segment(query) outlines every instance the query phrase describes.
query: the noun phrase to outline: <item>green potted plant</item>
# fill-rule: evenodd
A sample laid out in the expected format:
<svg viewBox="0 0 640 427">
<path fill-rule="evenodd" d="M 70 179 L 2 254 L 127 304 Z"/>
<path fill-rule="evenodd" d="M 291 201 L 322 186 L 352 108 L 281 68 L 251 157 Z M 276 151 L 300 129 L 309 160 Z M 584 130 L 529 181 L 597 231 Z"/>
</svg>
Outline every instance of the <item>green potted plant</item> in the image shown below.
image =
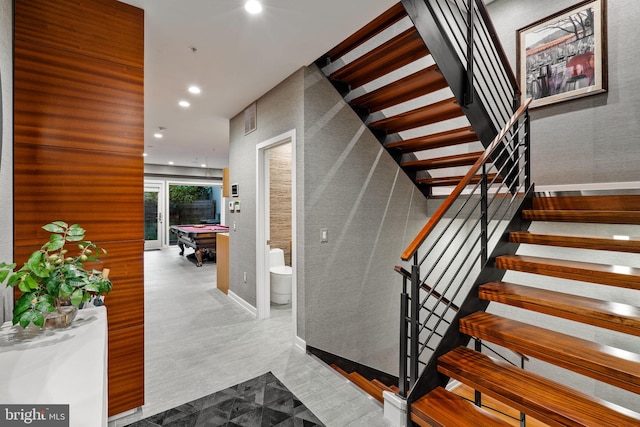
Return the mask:
<svg viewBox="0 0 640 427">
<path fill-rule="evenodd" d="M 109 270 L 88 270 L 82 267 L 85 262 L 98 261 L 101 254 L 106 254 L 105 250 L 92 242 L 84 240 L 85 230 L 77 224 L 69 225 L 62 221 L 56 221 L 41 227 L 51 233 L 50 238 L 38 251 L 33 252 L 29 258 L 20 269 L 14 271 L 16 264 L 0 263 L 0 284 L 8 278 L 6 286 L 17 287 L 22 293 L 15 304 L 13 314 L 13 324 L 20 324 L 24 329 L 32 323 L 37 326 L 65 326 L 72 321 L 79 306 L 93 300 L 99 305 L 101 301 L 98 297 L 105 295 L 111 290 L 112 284 L 108 277 Z M 71 255 L 65 245 L 77 244 L 77 254 Z"/>
</svg>

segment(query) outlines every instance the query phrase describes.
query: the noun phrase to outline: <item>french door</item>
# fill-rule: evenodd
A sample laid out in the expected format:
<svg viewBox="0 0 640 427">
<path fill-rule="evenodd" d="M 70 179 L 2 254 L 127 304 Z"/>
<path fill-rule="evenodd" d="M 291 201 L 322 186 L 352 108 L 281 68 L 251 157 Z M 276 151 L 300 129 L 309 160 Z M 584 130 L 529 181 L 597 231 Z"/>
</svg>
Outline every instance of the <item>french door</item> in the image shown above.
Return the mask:
<svg viewBox="0 0 640 427">
<path fill-rule="evenodd" d="M 145 250 L 161 249 L 162 245 L 164 217 L 163 219 L 164 193 L 162 183 L 154 182 L 145 182 L 144 189 L 144 220 Z"/>
</svg>

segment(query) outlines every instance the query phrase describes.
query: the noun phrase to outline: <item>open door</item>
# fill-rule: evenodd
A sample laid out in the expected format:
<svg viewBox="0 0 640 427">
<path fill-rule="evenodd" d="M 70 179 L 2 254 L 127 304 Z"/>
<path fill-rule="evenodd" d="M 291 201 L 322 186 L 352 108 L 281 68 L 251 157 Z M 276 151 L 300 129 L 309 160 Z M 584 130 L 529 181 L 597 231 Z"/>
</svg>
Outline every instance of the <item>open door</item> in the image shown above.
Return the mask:
<svg viewBox="0 0 640 427">
<path fill-rule="evenodd" d="M 270 264 L 270 248 L 278 248 L 284 250 L 285 264 L 292 267 L 291 288 L 291 307 L 294 336 L 296 331 L 297 292 L 296 285 L 296 255 L 295 251 L 296 229 L 296 213 L 295 130 L 293 130 L 257 145 L 257 217 L 256 250 L 257 266 L 256 301 L 258 319 L 270 318 L 271 312 Z M 274 163 L 274 158 L 278 158 L 288 151 L 289 165 L 288 170 L 290 186 L 287 190 L 290 201 L 287 206 L 283 206 L 282 199 L 272 199 L 271 194 L 274 183 L 273 174 L 282 173 L 285 169 Z M 289 236 L 282 232 L 282 226 L 273 227 L 272 218 L 277 222 L 288 221 L 290 225 Z M 286 221 L 277 216 L 286 216 Z"/>
</svg>

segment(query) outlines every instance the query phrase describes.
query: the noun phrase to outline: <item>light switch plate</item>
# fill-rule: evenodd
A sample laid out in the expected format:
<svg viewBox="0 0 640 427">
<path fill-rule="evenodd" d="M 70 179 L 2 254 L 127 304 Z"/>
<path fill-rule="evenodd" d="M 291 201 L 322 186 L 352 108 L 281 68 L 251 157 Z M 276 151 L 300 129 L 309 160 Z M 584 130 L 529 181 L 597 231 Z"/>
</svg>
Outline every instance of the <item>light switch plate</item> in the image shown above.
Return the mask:
<svg viewBox="0 0 640 427">
<path fill-rule="evenodd" d="M 328 242 L 328 228 L 321 228 L 321 242 Z"/>
</svg>

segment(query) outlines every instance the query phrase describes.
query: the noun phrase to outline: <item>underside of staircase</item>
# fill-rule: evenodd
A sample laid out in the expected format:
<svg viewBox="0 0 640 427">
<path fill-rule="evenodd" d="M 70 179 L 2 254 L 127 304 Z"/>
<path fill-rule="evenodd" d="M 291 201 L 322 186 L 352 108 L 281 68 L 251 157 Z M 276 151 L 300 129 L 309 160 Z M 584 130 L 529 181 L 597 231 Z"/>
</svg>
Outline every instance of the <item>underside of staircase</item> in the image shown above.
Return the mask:
<svg viewBox="0 0 640 427">
<path fill-rule="evenodd" d="M 617 259 L 616 252 L 640 266 L 640 241 L 631 234 L 640 232 L 640 221 L 629 221 L 640 213 L 640 196 L 578 196 L 574 197 L 535 197 L 532 208 L 522 211 L 522 217 L 532 220 L 531 228 L 565 228 L 563 233 L 523 231 L 509 233 L 508 241 L 522 246 L 518 253 L 495 257 L 495 268 L 511 272 L 520 272 L 518 282 L 497 281 L 481 284 L 478 293 L 479 299 L 520 309 L 505 311 L 512 313 L 530 312 L 522 316 L 536 321 L 527 323 L 515 317 L 493 314 L 491 304 L 487 311 L 474 312 L 460 319 L 459 331 L 473 339 L 541 361 L 635 394 L 640 394 L 640 342 L 635 337 L 640 337 L 640 269 L 631 265 L 612 265 L 602 261 Z M 492 354 L 460 346 L 438 358 L 438 372 L 549 426 L 640 426 L 640 403 L 634 407 L 624 407 L 509 363 Z M 438 387 L 411 405 L 411 420 L 421 426 L 450 426 L 503 425 L 484 416 L 501 417 L 501 421 L 519 425 L 517 421 L 480 408 L 450 411 L 454 400 L 457 407 L 474 404 Z M 588 331 L 582 335 L 598 336 L 609 331 L 635 351 L 604 344 L 576 334 L 575 330 Z M 547 323 L 557 325 L 548 316 L 566 319 L 567 330 L 545 327 Z M 549 252 L 549 257 L 526 255 L 537 247 L 537 252 Z M 619 233 L 615 237 L 609 234 L 612 229 Z M 551 256 L 558 251 L 563 258 Z M 582 234 L 584 228 L 594 234 Z M 611 299 L 604 299 L 602 295 L 612 295 Z"/>
<path fill-rule="evenodd" d="M 455 186 L 466 172 L 467 168 L 479 158 L 484 148 L 465 115 L 464 110 L 449 87 L 446 80 L 401 3 L 399 3 L 323 56 L 316 63 L 373 133 L 425 195 L 433 195 L 433 188 Z"/>
</svg>

